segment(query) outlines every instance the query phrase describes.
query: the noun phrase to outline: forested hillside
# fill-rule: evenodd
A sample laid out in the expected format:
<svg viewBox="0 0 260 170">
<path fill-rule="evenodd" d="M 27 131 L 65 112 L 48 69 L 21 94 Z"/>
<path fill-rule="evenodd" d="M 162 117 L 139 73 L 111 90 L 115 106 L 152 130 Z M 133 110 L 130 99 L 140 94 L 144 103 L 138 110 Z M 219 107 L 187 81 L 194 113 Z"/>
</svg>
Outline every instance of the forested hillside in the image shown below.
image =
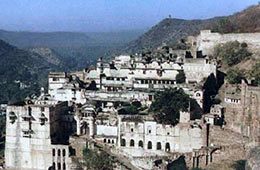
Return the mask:
<svg viewBox="0 0 260 170">
<path fill-rule="evenodd" d="M 46 88 L 47 78 L 48 72 L 54 70 L 60 70 L 61 68 L 53 63 L 49 62 L 44 58 L 38 54 L 26 51 L 10 45 L 4 41 L 0 40 L 0 103 L 4 103 L 17 101 L 31 94 L 39 92 L 40 87 L 45 86 Z"/>
<path fill-rule="evenodd" d="M 22 49 L 31 50 L 40 52 L 40 56 L 43 52 L 43 48 L 47 50 L 52 53 L 50 56 L 60 56 L 58 57 L 66 66 L 66 70 L 78 70 L 83 69 L 96 62 L 97 58 L 102 56 L 106 57 L 121 48 L 129 42 L 135 39 L 145 31 L 141 30 L 120 31 L 116 32 L 90 32 L 86 33 L 82 32 L 22 32 L 8 31 L 0 30 L 0 39 L 5 41 Z"/>
</svg>

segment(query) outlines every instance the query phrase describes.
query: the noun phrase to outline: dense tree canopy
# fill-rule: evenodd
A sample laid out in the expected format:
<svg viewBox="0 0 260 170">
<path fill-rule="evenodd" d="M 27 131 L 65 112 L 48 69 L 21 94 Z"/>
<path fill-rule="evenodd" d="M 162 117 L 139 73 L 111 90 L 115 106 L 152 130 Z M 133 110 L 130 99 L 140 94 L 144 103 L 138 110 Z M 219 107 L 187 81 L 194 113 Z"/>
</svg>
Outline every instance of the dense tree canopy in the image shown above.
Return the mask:
<svg viewBox="0 0 260 170">
<path fill-rule="evenodd" d="M 221 59 L 225 65 L 230 66 L 235 65 L 242 61 L 244 59 L 252 55 L 248 50 L 247 48 L 247 44 L 245 43 L 240 44 L 238 41 L 231 41 L 224 44 L 220 44 L 215 46 L 214 51 L 214 57 L 218 59 Z"/>
<path fill-rule="evenodd" d="M 202 111 L 198 104 L 195 100 L 190 98 L 183 90 L 184 89 L 171 88 L 170 89 L 166 89 L 163 91 L 156 93 L 155 97 L 155 101 L 152 104 L 149 110 L 153 115 L 156 121 L 160 123 L 170 124 L 175 125 L 179 122 L 180 112 L 181 111 L 188 111 L 189 106 L 190 104 L 191 115 L 191 119 L 194 119 L 202 117 L 201 116 Z"/>
</svg>

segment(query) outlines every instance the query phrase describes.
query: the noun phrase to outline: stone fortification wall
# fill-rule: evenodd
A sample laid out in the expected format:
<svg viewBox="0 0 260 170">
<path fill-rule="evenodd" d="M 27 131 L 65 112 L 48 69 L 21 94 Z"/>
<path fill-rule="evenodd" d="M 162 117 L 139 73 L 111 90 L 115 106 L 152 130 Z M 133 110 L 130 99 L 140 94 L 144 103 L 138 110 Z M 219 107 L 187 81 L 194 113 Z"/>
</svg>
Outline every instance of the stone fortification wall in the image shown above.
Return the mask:
<svg viewBox="0 0 260 170">
<path fill-rule="evenodd" d="M 203 53 L 203 55 L 211 55 L 213 52 L 214 45 L 221 44 L 231 41 L 238 41 L 241 43 L 245 42 L 246 44 L 247 42 L 248 47 L 251 51 L 255 52 L 259 51 L 260 47 L 260 33 L 233 33 L 227 34 L 213 33 L 212 34 L 210 30 L 202 30 L 200 34 L 192 44 L 194 45 L 192 46 L 196 45 L 198 51 L 202 51 Z"/>
</svg>

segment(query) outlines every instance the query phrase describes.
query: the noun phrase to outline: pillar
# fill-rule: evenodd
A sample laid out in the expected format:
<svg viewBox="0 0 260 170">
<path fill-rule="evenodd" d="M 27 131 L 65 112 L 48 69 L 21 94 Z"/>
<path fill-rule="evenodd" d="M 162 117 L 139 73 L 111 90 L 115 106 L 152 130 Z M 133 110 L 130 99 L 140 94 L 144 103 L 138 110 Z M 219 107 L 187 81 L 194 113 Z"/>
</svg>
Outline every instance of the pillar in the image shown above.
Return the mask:
<svg viewBox="0 0 260 170">
<path fill-rule="evenodd" d="M 89 137 L 93 138 L 94 134 L 94 122 L 91 118 L 89 121 L 88 119 L 89 133 Z"/>
<path fill-rule="evenodd" d="M 117 126 L 119 126 L 117 128 L 118 132 L 117 139 L 117 143 L 118 147 L 121 147 L 121 117 L 118 116 L 117 119 L 118 117 L 118 122 Z"/>
<path fill-rule="evenodd" d="M 81 133 L 80 120 L 78 119 L 76 119 L 76 127 L 77 125 L 76 131 L 77 135 L 81 135 Z"/>
</svg>

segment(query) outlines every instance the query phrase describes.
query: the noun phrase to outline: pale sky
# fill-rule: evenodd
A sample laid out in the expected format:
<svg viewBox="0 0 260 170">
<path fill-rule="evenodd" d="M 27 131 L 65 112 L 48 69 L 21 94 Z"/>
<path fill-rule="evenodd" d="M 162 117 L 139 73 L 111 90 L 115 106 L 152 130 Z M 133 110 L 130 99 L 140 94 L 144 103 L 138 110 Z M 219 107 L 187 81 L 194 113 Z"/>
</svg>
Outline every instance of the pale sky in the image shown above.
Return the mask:
<svg viewBox="0 0 260 170">
<path fill-rule="evenodd" d="M 203 19 L 218 16 L 230 15 L 234 13 L 242 10 L 249 6 L 258 4 L 259 0 L 0 0 L 0 29 L 18 31 L 79 31 L 88 32 L 111 31 L 139 29 L 145 29 L 149 28 L 170 15 L 174 18 L 191 19 Z"/>
</svg>

